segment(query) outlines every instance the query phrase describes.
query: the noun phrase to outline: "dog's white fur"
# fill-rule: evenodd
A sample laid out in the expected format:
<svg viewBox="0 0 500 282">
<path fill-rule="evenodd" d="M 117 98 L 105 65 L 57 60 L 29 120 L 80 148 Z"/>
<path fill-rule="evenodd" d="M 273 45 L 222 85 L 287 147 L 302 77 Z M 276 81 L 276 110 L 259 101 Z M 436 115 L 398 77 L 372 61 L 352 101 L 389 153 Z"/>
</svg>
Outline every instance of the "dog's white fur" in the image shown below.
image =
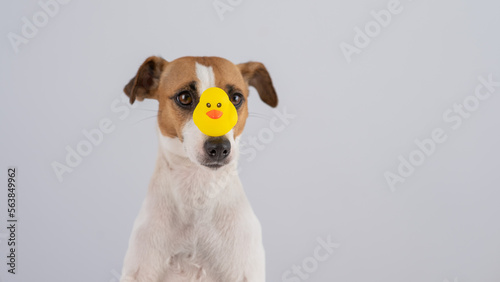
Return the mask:
<svg viewBox="0 0 500 282">
<path fill-rule="evenodd" d="M 208 67 L 198 63 L 195 63 L 195 67 L 196 75 L 197 76 L 199 81 L 200 81 L 200 91 L 198 94 L 202 93 L 207 89 L 215 86 L 215 77 L 212 66 Z"/>
<path fill-rule="evenodd" d="M 245 195 L 237 173 L 238 141 L 231 130 L 226 136 L 231 142 L 230 162 L 217 170 L 210 169 L 200 165 L 200 159 L 203 153 L 203 143 L 207 137 L 198 130 L 191 119 L 184 125 L 182 142 L 177 138 L 164 137 L 159 129 L 159 152 L 154 173 L 149 186 L 147 195 L 134 225 L 123 267 L 121 282 L 166 281 L 170 282 L 191 281 L 222 282 L 265 282 L 265 259 L 261 236 L 261 227 Z M 214 75 L 211 67 L 207 67 L 196 63 L 196 72 L 200 85 L 198 96 L 207 88 L 214 86 Z"/>
</svg>

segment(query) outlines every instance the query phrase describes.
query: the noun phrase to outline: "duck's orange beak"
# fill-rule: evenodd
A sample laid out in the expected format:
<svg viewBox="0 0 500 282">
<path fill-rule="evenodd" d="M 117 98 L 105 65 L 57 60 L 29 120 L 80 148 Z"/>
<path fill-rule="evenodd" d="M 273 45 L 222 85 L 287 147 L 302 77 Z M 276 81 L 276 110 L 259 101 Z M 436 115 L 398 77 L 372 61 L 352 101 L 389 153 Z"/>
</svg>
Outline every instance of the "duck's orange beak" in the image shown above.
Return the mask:
<svg viewBox="0 0 500 282">
<path fill-rule="evenodd" d="M 209 117 L 213 119 L 217 119 L 221 117 L 223 114 L 223 112 L 218 110 L 211 110 L 206 113 Z"/>
</svg>

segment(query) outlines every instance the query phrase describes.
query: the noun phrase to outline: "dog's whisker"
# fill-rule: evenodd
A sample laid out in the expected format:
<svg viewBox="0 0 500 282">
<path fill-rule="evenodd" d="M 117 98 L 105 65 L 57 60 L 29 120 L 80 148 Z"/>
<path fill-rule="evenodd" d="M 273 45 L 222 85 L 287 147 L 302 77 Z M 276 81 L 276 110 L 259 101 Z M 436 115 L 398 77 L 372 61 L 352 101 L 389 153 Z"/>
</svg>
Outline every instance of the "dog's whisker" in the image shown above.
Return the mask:
<svg viewBox="0 0 500 282">
<path fill-rule="evenodd" d="M 138 108 L 135 110 L 145 111 L 158 112 L 158 110 L 152 109 L 142 109 Z"/>
<path fill-rule="evenodd" d="M 148 120 L 149 119 L 158 117 L 158 115 L 154 115 L 156 116 L 151 116 L 141 119 L 135 122 L 138 123 L 142 121 Z"/>
<path fill-rule="evenodd" d="M 250 113 L 249 112 L 249 117 L 253 117 L 260 118 L 266 120 L 270 120 L 271 118 L 267 116 L 263 115 L 256 114 Z"/>
<path fill-rule="evenodd" d="M 266 117 L 270 117 L 267 115 L 262 113 L 254 112 L 249 112 L 249 115 L 257 115 Z"/>
</svg>

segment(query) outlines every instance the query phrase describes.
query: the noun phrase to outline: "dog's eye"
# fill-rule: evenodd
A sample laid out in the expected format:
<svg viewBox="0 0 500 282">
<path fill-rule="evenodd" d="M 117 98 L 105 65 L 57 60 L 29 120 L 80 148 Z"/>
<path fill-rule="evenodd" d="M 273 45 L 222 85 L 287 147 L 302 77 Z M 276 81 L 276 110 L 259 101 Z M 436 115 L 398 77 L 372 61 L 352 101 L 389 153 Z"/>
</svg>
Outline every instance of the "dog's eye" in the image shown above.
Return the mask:
<svg viewBox="0 0 500 282">
<path fill-rule="evenodd" d="M 176 99 L 179 104 L 183 106 L 188 106 L 192 104 L 193 100 L 192 96 L 189 92 L 185 91 L 178 94 Z"/>
<path fill-rule="evenodd" d="M 238 108 L 241 104 L 243 100 L 243 95 L 239 93 L 236 93 L 232 95 L 231 100 L 231 101 L 236 108 Z"/>
</svg>

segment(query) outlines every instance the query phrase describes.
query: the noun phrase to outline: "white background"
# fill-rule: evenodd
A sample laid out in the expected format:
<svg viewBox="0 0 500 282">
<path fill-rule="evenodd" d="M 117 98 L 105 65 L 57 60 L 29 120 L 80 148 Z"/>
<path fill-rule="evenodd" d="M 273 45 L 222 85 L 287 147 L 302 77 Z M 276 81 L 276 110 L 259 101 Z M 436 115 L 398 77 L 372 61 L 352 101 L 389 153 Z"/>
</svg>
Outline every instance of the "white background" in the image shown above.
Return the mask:
<svg viewBox="0 0 500 282">
<path fill-rule="evenodd" d="M 73 1 L 60 7 L 60 11 L 15 53 L 7 33 L 22 35 L 23 17 L 30 19 L 41 9 L 36 1 L 3 1 L 0 10 L 1 91 L 0 116 L 0 184 L 0 218 L 6 226 L 6 167 L 18 166 L 18 275 L 9 275 L 3 262 L 0 267 L 0 281 L 117 281 L 132 225 L 148 186 L 157 153 L 155 101 L 144 101 L 124 119 L 109 108 L 116 99 L 124 107 L 122 88 L 135 73 L 144 58 L 158 54 L 169 60 L 188 55 L 224 57 L 236 63 L 252 60 L 263 62 L 271 74 L 280 99 L 279 109 L 297 116 L 251 160 L 243 154 L 241 178 L 249 199 L 262 224 L 267 260 L 267 281 L 281 281 L 284 273 L 313 255 L 317 239 L 330 237 L 341 246 L 311 273 L 307 281 L 384 282 L 500 281 L 500 172 L 500 110 L 500 87 L 455 131 L 441 118 L 445 111 L 474 93 L 480 75 L 500 81 L 499 5 L 497 1 L 401 0 L 402 11 L 348 63 L 340 48 L 341 41 L 352 45 L 356 29 L 374 20 L 369 11 L 385 9 L 389 0 L 363 1 L 244 1 L 219 17 L 211 0 L 181 1 Z M 449 138 L 392 192 L 383 175 L 387 171 L 397 172 L 400 154 L 406 159 L 417 147 L 413 140 L 429 138 L 435 128 L 442 128 Z M 97 128 L 103 118 L 111 119 L 116 128 L 59 183 L 50 163 L 65 162 L 66 146 L 74 147 L 85 138 L 81 131 Z M 249 110 L 255 115 L 248 119 L 244 140 L 260 134 L 275 115 L 252 88 Z M 6 254 L 6 228 L 0 228 L 2 263 Z"/>
</svg>

